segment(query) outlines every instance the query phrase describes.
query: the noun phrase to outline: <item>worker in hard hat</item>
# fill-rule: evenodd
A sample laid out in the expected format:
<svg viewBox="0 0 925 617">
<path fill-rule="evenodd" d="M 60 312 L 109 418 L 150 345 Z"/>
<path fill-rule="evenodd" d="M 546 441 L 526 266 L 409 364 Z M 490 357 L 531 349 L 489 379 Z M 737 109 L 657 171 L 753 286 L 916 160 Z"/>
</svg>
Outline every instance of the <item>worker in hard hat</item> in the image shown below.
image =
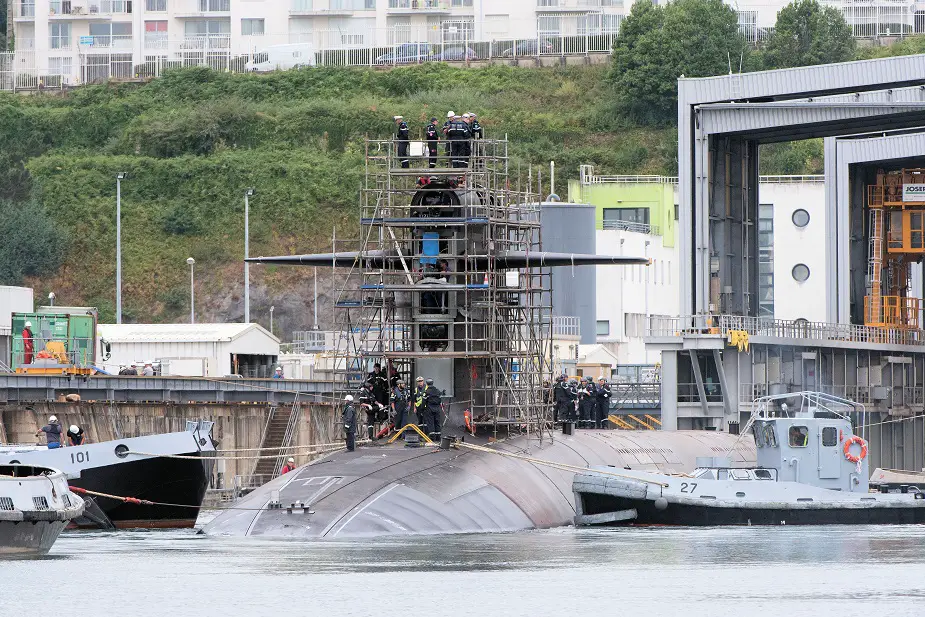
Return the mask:
<svg viewBox="0 0 925 617">
<path fill-rule="evenodd" d="M 283 371 L 282 367 L 277 366 L 279 367 L 276 367 L 274 373 L 272 377 L 274 379 L 284 379 Z"/>
<path fill-rule="evenodd" d="M 282 467 L 280 475 L 283 475 L 292 471 L 296 469 L 295 460 L 294 458 L 290 457 L 287 461 L 285 465 Z"/>
<path fill-rule="evenodd" d="M 425 397 L 426 386 L 424 377 L 420 376 L 416 379 L 415 389 L 412 398 L 414 410 L 417 417 L 417 424 L 421 430 L 425 430 L 426 426 L 425 413 L 426 408 Z"/>
<path fill-rule="evenodd" d="M 342 420 L 344 427 L 346 442 L 346 447 L 348 451 L 354 451 L 355 447 L 355 442 L 357 427 L 357 421 L 356 412 L 353 401 L 353 396 L 348 394 L 344 399 L 344 408 L 342 414 Z"/>
<path fill-rule="evenodd" d="M 397 152 L 401 168 L 410 168 L 409 150 L 410 146 L 409 137 L 409 128 L 401 115 L 393 117 L 396 124 L 396 136 Z"/>
<path fill-rule="evenodd" d="M 31 321 L 26 321 L 22 332 L 23 350 L 23 364 L 32 364 L 33 360 L 34 349 L 33 334 L 31 329 L 32 325 Z"/>
<path fill-rule="evenodd" d="M 405 425 L 409 418 L 409 396 L 403 380 L 399 379 L 392 391 L 391 396 L 391 406 L 393 414 L 393 427 L 397 430 L 401 430 Z"/>
<path fill-rule="evenodd" d="M 84 444 L 85 436 L 83 429 L 77 425 L 70 425 L 66 435 L 69 445 L 74 446 L 78 446 Z"/>
<path fill-rule="evenodd" d="M 44 426 L 36 432 L 36 437 L 44 433 L 46 437 L 47 445 L 48 449 L 53 449 L 61 447 L 61 426 L 56 416 L 51 415 L 48 420 L 48 424 Z"/>
<path fill-rule="evenodd" d="M 141 375 L 144 376 L 154 376 L 155 372 L 153 368 L 153 362 L 146 362 L 143 367 Z"/>
<path fill-rule="evenodd" d="M 428 435 L 433 442 L 439 440 L 442 429 L 442 391 L 436 388 L 432 377 L 425 380 L 426 388 L 424 393 L 427 427 Z"/>
</svg>

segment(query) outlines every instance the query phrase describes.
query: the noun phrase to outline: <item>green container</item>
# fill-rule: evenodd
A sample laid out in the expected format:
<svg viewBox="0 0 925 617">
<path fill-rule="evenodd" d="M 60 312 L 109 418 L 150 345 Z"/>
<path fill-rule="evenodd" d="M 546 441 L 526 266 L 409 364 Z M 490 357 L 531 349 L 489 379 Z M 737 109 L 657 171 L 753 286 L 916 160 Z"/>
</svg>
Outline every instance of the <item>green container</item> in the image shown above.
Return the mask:
<svg viewBox="0 0 925 617">
<path fill-rule="evenodd" d="M 31 313 L 12 313 L 12 330 L 13 336 L 10 363 L 12 369 L 27 367 L 35 363 L 37 354 L 44 349 L 49 342 L 56 341 L 63 342 L 69 364 L 81 368 L 93 365 L 95 361 L 96 329 L 96 313 L 85 309 L 80 312 L 50 312 L 49 307 L 41 312 Z M 31 323 L 32 341 L 31 354 L 23 337 L 26 322 Z"/>
</svg>

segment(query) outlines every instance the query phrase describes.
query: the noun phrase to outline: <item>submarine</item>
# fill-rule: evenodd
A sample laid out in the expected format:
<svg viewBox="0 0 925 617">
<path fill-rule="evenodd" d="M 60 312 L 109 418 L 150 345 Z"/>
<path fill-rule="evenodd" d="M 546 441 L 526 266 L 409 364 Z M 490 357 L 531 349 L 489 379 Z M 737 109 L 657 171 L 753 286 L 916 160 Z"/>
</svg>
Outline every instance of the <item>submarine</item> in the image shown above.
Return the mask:
<svg viewBox="0 0 925 617">
<path fill-rule="evenodd" d="M 754 445 L 722 432 L 574 429 L 573 424 L 557 422 L 548 395 L 553 376 L 553 269 L 649 264 L 647 257 L 544 251 L 541 235 L 542 204 L 531 183 L 523 191 L 509 175 L 508 140 L 472 140 L 468 156 L 443 160 L 438 168 L 426 168 L 426 159 L 413 159 L 413 166 L 402 167 L 395 141 L 368 141 L 366 147 L 366 181 L 361 193 L 359 233 L 328 253 L 250 258 L 250 263 L 327 266 L 345 273 L 333 304 L 339 337 L 334 373 L 334 405 L 358 391 L 376 363 L 385 368 L 388 381 L 412 384 L 418 376 L 432 379 L 443 392 L 441 426 L 442 444 L 375 440 L 354 450 L 331 453 L 256 489 L 201 529 L 204 534 L 335 540 L 433 534 L 499 532 L 573 525 L 577 512 L 572 484 L 575 474 L 589 469 L 634 469 L 667 472 L 691 472 L 704 451 L 723 453 L 737 465 L 755 463 Z"/>
</svg>

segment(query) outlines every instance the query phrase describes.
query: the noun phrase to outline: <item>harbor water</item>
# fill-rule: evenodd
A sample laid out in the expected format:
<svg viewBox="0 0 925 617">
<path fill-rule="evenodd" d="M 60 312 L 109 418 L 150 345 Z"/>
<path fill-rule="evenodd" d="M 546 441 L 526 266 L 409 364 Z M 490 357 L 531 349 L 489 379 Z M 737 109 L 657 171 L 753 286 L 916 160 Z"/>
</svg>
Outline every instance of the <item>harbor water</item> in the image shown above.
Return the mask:
<svg viewBox="0 0 925 617">
<path fill-rule="evenodd" d="M 925 615 L 925 527 L 801 527 L 566 529 L 491 535 L 425 537 L 364 542 L 299 542 L 203 537 L 190 530 L 130 532 L 66 532 L 45 559 L 0 562 L 0 603 L 6 616 L 55 613 L 77 616 L 219 615 L 224 616 L 289 615 L 406 617 L 431 611 L 454 616 L 638 615 L 741 616 L 764 610 L 766 615 L 811 616 Z"/>
</svg>

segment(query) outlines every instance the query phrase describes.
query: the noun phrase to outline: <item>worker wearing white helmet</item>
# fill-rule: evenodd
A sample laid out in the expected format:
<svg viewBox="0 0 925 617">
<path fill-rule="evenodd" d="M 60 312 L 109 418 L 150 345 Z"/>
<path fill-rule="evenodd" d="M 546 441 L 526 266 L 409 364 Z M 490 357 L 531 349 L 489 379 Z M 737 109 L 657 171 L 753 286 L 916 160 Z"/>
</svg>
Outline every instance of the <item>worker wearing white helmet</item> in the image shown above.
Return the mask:
<svg viewBox="0 0 925 617">
<path fill-rule="evenodd" d="M 48 424 L 44 426 L 36 432 L 36 437 L 44 433 L 46 437 L 47 445 L 48 449 L 53 449 L 61 447 L 61 427 L 56 416 L 51 415 L 48 420 Z"/>
<path fill-rule="evenodd" d="M 450 144 L 448 140 L 448 135 L 449 127 L 452 122 L 456 112 L 448 111 L 447 115 L 447 119 L 444 124 L 442 128 L 442 132 L 446 141 L 445 144 L 445 156 L 449 159 L 451 148 Z"/>
<path fill-rule="evenodd" d="M 31 321 L 26 321 L 23 328 L 21 335 L 23 347 L 23 364 L 32 364 L 33 360 L 34 346 L 32 329 L 32 325 Z"/>
<path fill-rule="evenodd" d="M 282 467 L 281 471 L 281 475 L 288 473 L 296 468 L 295 461 L 293 457 L 289 457 L 286 464 Z"/>
<path fill-rule="evenodd" d="M 354 397 L 349 394 L 344 397 L 345 404 L 342 414 L 342 420 L 345 433 L 346 445 L 347 451 L 354 451 L 355 445 L 357 426 L 357 417 L 355 408 L 353 403 Z"/>
<path fill-rule="evenodd" d="M 75 446 L 81 445 L 84 443 L 85 437 L 83 429 L 77 425 L 71 425 L 68 430 L 66 435 L 70 446 Z"/>
</svg>

